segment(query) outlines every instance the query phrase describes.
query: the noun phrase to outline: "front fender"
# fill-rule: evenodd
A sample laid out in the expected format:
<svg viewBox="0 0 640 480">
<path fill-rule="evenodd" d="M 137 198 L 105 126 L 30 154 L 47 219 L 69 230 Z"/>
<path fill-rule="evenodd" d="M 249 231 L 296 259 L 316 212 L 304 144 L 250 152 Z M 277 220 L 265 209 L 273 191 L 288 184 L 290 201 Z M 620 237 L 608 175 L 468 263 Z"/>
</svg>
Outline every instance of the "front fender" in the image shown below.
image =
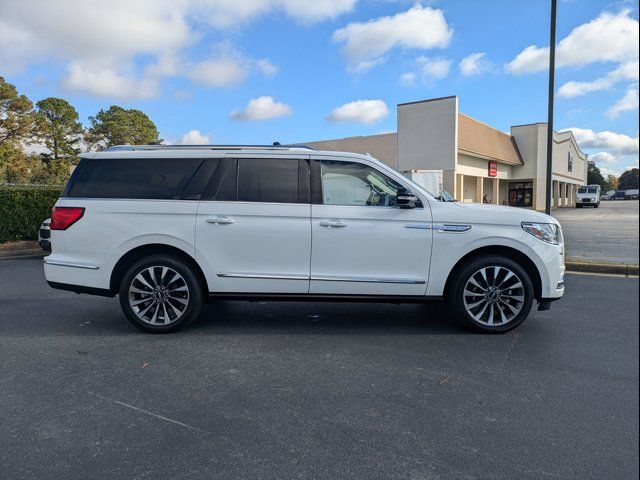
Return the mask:
<svg viewBox="0 0 640 480">
<path fill-rule="evenodd" d="M 525 233 L 520 226 L 482 225 L 474 225 L 469 232 L 459 233 L 434 231 L 432 256 L 426 295 L 431 296 L 443 296 L 446 283 L 450 273 L 459 261 L 467 255 L 482 248 L 490 247 L 499 249 L 501 247 L 513 249 L 527 256 L 537 268 L 541 279 L 542 293 L 545 297 L 550 290 L 551 279 L 546 264 L 558 255 L 557 246 L 548 245 Z"/>
</svg>

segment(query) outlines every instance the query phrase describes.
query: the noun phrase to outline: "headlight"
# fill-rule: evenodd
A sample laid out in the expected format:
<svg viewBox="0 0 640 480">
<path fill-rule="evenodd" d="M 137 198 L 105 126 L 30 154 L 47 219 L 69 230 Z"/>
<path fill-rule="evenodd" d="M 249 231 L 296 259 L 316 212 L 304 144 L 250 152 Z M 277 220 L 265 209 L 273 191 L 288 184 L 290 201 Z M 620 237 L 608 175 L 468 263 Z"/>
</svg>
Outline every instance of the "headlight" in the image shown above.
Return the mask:
<svg viewBox="0 0 640 480">
<path fill-rule="evenodd" d="M 555 224 L 522 222 L 524 223 L 521 224 L 524 231 L 549 244 L 558 245 L 561 243 L 561 235 L 559 227 Z"/>
</svg>

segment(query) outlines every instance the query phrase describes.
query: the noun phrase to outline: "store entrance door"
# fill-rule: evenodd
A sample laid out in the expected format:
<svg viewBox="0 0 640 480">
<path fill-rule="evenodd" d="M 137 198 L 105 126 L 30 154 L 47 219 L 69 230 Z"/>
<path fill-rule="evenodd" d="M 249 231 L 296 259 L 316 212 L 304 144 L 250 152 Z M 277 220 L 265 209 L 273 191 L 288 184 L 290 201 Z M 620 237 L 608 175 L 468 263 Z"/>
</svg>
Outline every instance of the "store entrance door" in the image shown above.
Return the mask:
<svg viewBox="0 0 640 480">
<path fill-rule="evenodd" d="M 509 182 L 509 206 L 526 207 L 532 207 L 533 189 L 533 182 Z"/>
</svg>

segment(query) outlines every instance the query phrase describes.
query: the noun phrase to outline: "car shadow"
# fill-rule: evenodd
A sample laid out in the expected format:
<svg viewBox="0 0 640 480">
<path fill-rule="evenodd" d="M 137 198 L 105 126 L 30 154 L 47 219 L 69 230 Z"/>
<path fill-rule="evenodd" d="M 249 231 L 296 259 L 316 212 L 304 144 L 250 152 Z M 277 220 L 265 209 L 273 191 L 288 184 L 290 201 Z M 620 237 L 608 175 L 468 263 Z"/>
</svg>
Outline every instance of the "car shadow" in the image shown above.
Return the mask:
<svg viewBox="0 0 640 480">
<path fill-rule="evenodd" d="M 436 302 L 421 304 L 398 304 L 327 302 L 272 302 L 220 301 L 206 304 L 199 318 L 182 332 L 186 334 L 247 335 L 412 335 L 420 334 L 437 335 L 458 334 L 468 332 L 454 320 L 446 305 Z"/>
</svg>

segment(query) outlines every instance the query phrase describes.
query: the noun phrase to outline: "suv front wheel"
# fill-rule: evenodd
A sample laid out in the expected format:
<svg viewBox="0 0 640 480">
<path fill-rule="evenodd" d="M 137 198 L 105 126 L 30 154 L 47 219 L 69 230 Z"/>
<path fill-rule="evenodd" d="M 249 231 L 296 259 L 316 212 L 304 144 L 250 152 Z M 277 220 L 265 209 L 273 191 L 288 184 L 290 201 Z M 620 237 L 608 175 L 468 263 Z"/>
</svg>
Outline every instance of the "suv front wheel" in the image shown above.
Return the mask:
<svg viewBox="0 0 640 480">
<path fill-rule="evenodd" d="M 119 298 L 122 310 L 129 321 L 138 328 L 148 333 L 169 333 L 187 325 L 197 318 L 201 310 L 202 304 L 202 289 L 197 277 L 186 263 L 173 256 L 159 254 L 149 256 L 137 261 L 128 269 L 123 278 L 119 290 Z"/>
<path fill-rule="evenodd" d="M 457 316 L 465 325 L 476 331 L 487 333 L 501 333 L 509 331 L 522 323 L 529 313 L 532 307 L 534 296 L 534 289 L 530 278 L 526 270 L 513 260 L 500 256 L 484 256 L 472 260 L 456 272 L 456 276 L 449 292 L 449 301 Z"/>
</svg>

